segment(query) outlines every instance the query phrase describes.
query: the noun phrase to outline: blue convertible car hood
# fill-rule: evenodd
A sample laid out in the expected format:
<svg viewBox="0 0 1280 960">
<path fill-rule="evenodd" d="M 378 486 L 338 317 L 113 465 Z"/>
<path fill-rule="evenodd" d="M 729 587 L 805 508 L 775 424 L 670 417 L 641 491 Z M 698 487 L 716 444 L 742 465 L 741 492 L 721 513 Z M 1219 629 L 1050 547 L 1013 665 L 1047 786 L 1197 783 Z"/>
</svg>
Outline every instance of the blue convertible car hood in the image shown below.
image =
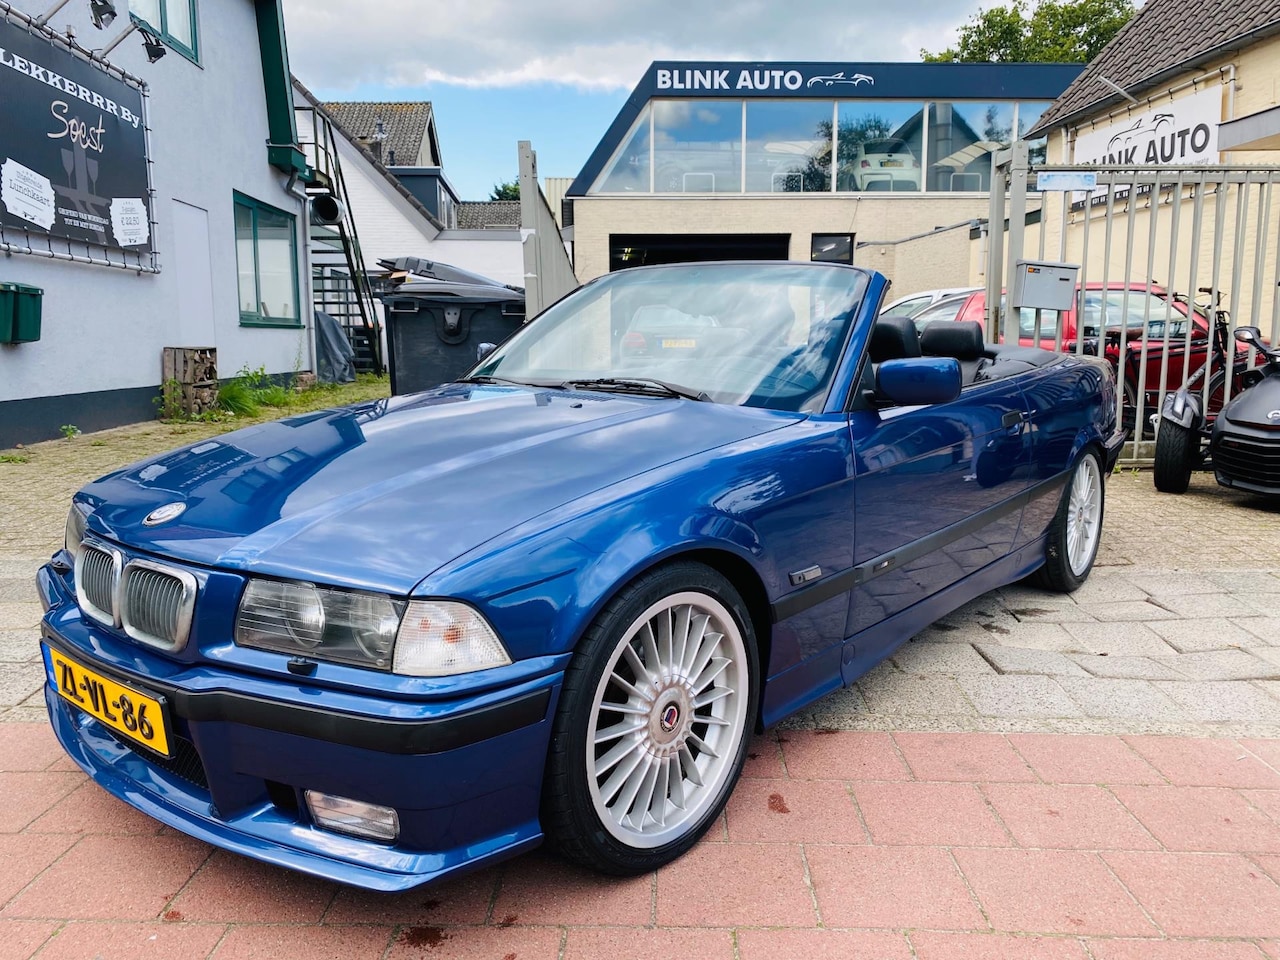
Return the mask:
<svg viewBox="0 0 1280 960">
<path fill-rule="evenodd" d="M 667 463 L 796 422 L 800 416 L 697 402 L 501 386 L 448 385 L 426 393 L 268 423 L 224 435 L 128 467 L 88 485 L 80 497 L 93 506 L 90 530 L 138 549 L 206 565 L 402 593 L 446 563 L 516 525 L 567 502 Z M 157 507 L 173 503 L 186 505 L 178 517 L 149 527 L 144 521 Z"/>
</svg>

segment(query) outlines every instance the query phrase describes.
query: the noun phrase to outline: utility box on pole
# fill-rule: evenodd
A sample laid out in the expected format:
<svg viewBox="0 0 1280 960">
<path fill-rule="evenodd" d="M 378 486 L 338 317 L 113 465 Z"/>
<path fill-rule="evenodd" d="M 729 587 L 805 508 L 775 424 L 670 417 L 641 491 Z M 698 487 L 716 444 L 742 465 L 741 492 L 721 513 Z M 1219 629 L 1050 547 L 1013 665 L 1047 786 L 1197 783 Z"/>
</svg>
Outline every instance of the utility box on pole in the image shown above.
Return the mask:
<svg viewBox="0 0 1280 960">
<path fill-rule="evenodd" d="M 1063 311 L 1071 310 L 1075 303 L 1077 280 L 1080 268 L 1079 264 L 1018 260 L 1015 266 L 1009 307 L 1012 311 L 1022 308 Z"/>
</svg>

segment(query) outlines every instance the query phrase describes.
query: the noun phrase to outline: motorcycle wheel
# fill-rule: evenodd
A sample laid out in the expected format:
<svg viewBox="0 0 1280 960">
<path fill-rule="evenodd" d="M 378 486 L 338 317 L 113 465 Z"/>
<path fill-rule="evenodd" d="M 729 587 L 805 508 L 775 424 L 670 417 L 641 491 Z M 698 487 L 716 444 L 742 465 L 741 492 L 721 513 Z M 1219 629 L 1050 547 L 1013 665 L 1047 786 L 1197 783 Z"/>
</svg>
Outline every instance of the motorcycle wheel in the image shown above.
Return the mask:
<svg viewBox="0 0 1280 960">
<path fill-rule="evenodd" d="M 1154 482 L 1157 490 L 1166 493 L 1181 494 L 1186 492 L 1195 463 L 1199 441 L 1195 432 L 1181 425 L 1168 420 L 1161 420 L 1158 431 L 1154 459 Z"/>
</svg>

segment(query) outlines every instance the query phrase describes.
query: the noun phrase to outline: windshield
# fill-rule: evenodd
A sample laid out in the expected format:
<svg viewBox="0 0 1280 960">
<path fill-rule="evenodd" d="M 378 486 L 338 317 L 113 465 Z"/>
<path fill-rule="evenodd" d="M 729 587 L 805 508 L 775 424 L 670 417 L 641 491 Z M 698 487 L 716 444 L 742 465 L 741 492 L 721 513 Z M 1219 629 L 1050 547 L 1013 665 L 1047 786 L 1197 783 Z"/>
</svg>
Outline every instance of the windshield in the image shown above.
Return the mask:
<svg viewBox="0 0 1280 960">
<path fill-rule="evenodd" d="M 472 372 L 472 377 L 490 377 L 538 385 L 576 385 L 650 393 L 656 380 L 696 397 L 721 403 L 794 411 L 820 409 L 867 284 L 867 274 L 844 267 L 794 263 L 682 265 L 625 270 L 599 279 L 554 305 L 482 361 Z"/>
</svg>

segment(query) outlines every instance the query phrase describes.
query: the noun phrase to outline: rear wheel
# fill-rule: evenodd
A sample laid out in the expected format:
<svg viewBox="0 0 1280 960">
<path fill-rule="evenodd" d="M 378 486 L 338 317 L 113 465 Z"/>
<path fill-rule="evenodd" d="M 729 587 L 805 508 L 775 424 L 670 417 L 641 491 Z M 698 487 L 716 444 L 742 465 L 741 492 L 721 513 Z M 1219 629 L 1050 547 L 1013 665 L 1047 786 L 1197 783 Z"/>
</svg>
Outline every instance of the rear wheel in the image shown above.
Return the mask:
<svg viewBox="0 0 1280 960">
<path fill-rule="evenodd" d="M 1091 450 L 1083 454 L 1076 463 L 1049 531 L 1045 564 L 1035 573 L 1035 581 L 1042 587 L 1058 592 L 1073 592 L 1086 580 L 1094 563 L 1100 541 L 1104 509 L 1104 489 L 1101 464 L 1097 453 Z"/>
<path fill-rule="evenodd" d="M 1171 421 L 1162 419 L 1159 427 L 1155 449 L 1153 477 L 1156 489 L 1164 493 L 1181 494 L 1186 492 L 1195 464 L 1199 441 L 1195 431 Z"/>
<path fill-rule="evenodd" d="M 622 591 L 590 626 L 566 674 L 553 731 L 543 803 L 543 821 L 549 835 L 565 856 L 603 872 L 626 875 L 649 871 L 674 860 L 694 844 L 721 812 L 741 771 L 757 707 L 756 644 L 744 604 L 734 587 L 720 574 L 698 563 L 681 562 L 650 572 Z"/>
</svg>

